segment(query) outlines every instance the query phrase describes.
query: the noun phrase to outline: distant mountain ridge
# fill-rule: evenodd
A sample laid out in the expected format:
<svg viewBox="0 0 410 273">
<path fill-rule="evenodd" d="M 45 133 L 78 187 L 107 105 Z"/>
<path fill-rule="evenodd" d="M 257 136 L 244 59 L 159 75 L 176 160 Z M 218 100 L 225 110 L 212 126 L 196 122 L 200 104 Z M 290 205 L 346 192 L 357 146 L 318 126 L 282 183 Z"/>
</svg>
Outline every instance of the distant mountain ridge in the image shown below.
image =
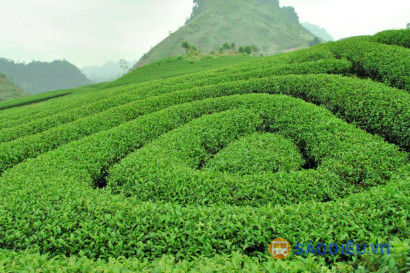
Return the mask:
<svg viewBox="0 0 410 273">
<path fill-rule="evenodd" d="M 325 41 L 334 41 L 334 38 L 328 33 L 326 29 L 316 25 L 306 22 L 301 24 L 304 27 L 311 32 L 311 33 Z"/>
<path fill-rule="evenodd" d="M 280 7 L 278 0 L 194 0 L 194 7 L 191 17 L 187 20 L 186 24 L 157 45 L 141 58 L 135 67 L 137 67 L 171 56 L 184 54 L 184 49 L 181 48 L 181 43 L 186 41 L 195 46 L 203 52 L 217 51 L 223 43 L 234 43 L 238 46 L 243 45 L 256 45 L 261 54 L 268 55 L 276 54 L 285 51 L 307 47 L 309 46 L 309 42 L 314 39 L 314 35 L 300 25 L 298 15 L 292 7 Z"/>
<path fill-rule="evenodd" d="M 34 61 L 28 64 L 15 62 L 15 61 L 4 58 L 0 58 L 0 72 L 12 78 L 15 84 L 26 91 L 27 93 L 36 94 L 54 90 L 74 88 L 80 86 L 90 84 L 91 82 L 76 66 L 65 60 L 56 60 L 52 62 L 46 62 Z"/>
</svg>

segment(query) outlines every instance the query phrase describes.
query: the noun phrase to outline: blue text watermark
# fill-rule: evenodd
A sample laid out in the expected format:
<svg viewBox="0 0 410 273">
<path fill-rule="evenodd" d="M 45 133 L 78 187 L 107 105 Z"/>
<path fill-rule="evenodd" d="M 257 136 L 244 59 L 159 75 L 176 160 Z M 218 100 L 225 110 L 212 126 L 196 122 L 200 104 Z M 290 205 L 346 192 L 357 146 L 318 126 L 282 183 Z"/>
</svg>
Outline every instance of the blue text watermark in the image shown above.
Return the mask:
<svg viewBox="0 0 410 273">
<path fill-rule="evenodd" d="M 381 254 L 390 254 L 390 249 L 389 244 L 355 244 L 353 240 L 349 240 L 347 244 L 343 244 L 329 243 L 331 244 L 319 243 L 314 245 L 310 242 L 307 246 L 299 243 L 294 246 L 294 255 L 308 255 L 309 253 L 315 255 L 324 255 L 328 254 L 333 255 L 355 255 L 374 254 L 372 255 Z"/>
</svg>

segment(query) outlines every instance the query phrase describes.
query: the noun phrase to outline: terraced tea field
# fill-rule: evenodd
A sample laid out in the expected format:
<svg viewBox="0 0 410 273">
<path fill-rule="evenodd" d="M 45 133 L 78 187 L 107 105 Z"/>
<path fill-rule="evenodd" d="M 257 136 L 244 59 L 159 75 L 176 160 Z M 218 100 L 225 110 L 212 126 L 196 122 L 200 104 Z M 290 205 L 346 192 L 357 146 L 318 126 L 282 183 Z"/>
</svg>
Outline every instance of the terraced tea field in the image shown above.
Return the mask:
<svg viewBox="0 0 410 273">
<path fill-rule="evenodd" d="M 215 65 L 210 71 L 208 64 L 190 74 L 190 64 L 171 73 L 149 67 L 148 81 L 138 69 L 116 82 L 68 90 L 0 103 L 0 272 L 377 272 L 405 272 L 410 269 L 409 223 L 410 189 L 409 173 L 410 121 L 410 67 L 409 30 L 384 32 L 371 37 L 358 37 L 275 56 L 242 60 L 231 66 Z M 268 252 L 269 243 L 276 238 L 285 238 L 292 245 L 345 244 L 354 239 L 354 244 L 390 244 L 390 255 L 357 254 L 291 255 L 283 260 L 275 260 Z M 161 65 L 176 65 L 169 61 Z"/>
</svg>

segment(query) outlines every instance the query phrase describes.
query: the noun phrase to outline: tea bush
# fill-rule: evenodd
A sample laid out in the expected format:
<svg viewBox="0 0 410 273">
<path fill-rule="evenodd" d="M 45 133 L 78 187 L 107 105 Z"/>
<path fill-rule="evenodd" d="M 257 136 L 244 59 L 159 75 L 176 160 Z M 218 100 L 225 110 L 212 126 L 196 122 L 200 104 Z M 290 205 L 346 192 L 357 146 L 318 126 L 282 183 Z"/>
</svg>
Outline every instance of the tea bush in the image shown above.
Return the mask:
<svg viewBox="0 0 410 273">
<path fill-rule="evenodd" d="M 21 106 L 16 101 L 12 108 L 0 110 L 0 272 L 329 272 L 408 272 L 410 189 L 409 185 L 410 105 L 408 90 L 408 48 L 380 43 L 382 34 L 373 37 L 354 38 L 220 68 L 172 77 L 141 81 L 141 74 L 133 73 L 116 82 L 68 90 L 67 95 L 38 102 L 34 99 Z M 299 256 L 291 254 L 285 261 L 273 260 L 268 251 L 269 242 L 282 236 L 292 244 L 327 243 L 345 244 L 351 239 L 360 244 L 390 243 L 391 255 L 349 255 Z M 166 61 L 161 67 L 172 67 L 172 61 Z M 149 79 L 157 73 L 151 69 Z"/>
<path fill-rule="evenodd" d="M 408 48 L 410 48 L 410 29 L 403 29 L 401 30 L 389 30 L 383 31 L 378 33 L 372 37 L 372 41 L 385 44 L 402 46 Z"/>
<path fill-rule="evenodd" d="M 384 83 L 390 86 L 405 90 L 410 92 L 410 49 L 397 46 L 387 45 L 371 42 L 366 38 L 358 37 L 352 38 L 335 43 L 329 43 L 328 46 L 335 54 L 336 58 L 346 58 L 352 62 L 353 66 L 352 72 L 360 76 L 365 76 Z"/>
</svg>

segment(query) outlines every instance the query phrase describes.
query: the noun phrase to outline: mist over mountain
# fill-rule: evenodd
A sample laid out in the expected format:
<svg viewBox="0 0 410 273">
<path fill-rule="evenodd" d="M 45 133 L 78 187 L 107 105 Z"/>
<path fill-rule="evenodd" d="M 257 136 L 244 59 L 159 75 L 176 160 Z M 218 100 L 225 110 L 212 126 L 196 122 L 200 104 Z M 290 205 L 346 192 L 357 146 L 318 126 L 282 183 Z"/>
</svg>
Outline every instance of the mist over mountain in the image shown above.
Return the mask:
<svg viewBox="0 0 410 273">
<path fill-rule="evenodd" d="M 56 60 L 52 62 L 46 62 L 34 61 L 27 64 L 23 62 L 19 63 L 5 58 L 0 58 L 0 72 L 12 78 L 13 82 L 28 93 L 32 94 L 36 94 L 54 90 L 67 89 L 89 84 L 92 82 L 74 65 L 65 60 Z"/>
<path fill-rule="evenodd" d="M 159 60 L 166 57 L 183 54 L 185 50 L 181 48 L 181 44 L 185 41 L 193 45 L 199 50 L 203 52 L 217 51 L 223 43 L 235 43 L 236 46 L 245 45 L 254 45 L 259 49 L 259 53 L 265 55 L 271 55 L 286 51 L 307 47 L 309 46 L 309 42 L 313 40 L 314 36 L 299 23 L 299 18 L 293 7 L 280 7 L 279 0 L 194 0 L 194 5 L 192 13 L 185 25 L 169 36 L 153 48 L 141 58 L 136 67 Z"/>
<path fill-rule="evenodd" d="M 334 41 L 334 38 L 329 34 L 325 28 L 321 28 L 320 26 L 305 22 L 306 23 L 302 23 L 302 26 L 311 32 L 311 33 L 325 41 Z"/>
<path fill-rule="evenodd" d="M 116 80 L 117 79 L 123 75 L 128 69 L 124 70 L 120 65 L 118 61 L 117 62 L 111 61 L 106 62 L 103 66 L 86 66 L 81 68 L 82 73 L 86 75 L 88 79 L 95 83 L 110 81 Z M 128 68 L 130 68 L 137 62 L 135 61 L 128 61 L 127 64 Z"/>
</svg>

